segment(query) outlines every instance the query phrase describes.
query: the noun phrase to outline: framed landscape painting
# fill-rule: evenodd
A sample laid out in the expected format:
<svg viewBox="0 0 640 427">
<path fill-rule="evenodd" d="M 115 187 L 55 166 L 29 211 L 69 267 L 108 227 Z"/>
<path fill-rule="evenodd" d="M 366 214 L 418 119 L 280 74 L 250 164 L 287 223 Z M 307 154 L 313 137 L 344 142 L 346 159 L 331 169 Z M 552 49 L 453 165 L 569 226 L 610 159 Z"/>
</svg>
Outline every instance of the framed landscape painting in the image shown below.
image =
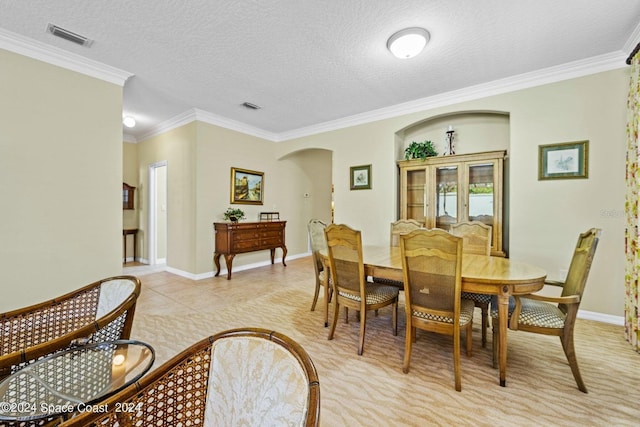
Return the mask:
<svg viewBox="0 0 640 427">
<path fill-rule="evenodd" d="M 350 190 L 370 189 L 372 188 L 372 184 L 371 165 L 363 165 L 361 166 L 354 166 L 350 168 Z"/>
<path fill-rule="evenodd" d="M 253 204 L 262 205 L 263 203 L 264 185 L 264 173 L 250 170 L 231 167 L 231 204 Z"/>
<path fill-rule="evenodd" d="M 539 180 L 566 179 L 573 179 L 588 178 L 588 141 L 577 141 L 564 143 L 541 145 L 539 147 Z"/>
</svg>

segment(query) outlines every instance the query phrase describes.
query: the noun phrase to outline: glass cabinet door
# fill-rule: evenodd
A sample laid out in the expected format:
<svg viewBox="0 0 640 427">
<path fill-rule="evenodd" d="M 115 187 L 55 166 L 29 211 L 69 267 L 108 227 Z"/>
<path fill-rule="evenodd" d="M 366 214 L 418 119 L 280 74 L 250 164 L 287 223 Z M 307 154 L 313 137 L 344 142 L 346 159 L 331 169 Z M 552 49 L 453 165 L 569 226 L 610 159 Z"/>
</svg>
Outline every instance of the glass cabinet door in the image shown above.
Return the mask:
<svg viewBox="0 0 640 427">
<path fill-rule="evenodd" d="M 494 182 L 494 171 L 495 167 L 494 163 L 487 163 L 485 164 L 477 164 L 469 165 L 468 172 L 468 215 L 470 221 L 479 221 L 490 226 L 494 227 L 494 205 L 495 201 Z"/>
<path fill-rule="evenodd" d="M 407 183 L 406 188 L 406 219 L 414 219 L 424 224 L 426 215 L 425 193 L 426 179 L 426 169 L 417 169 L 415 170 L 407 170 L 406 175 L 406 179 Z"/>
<path fill-rule="evenodd" d="M 448 231 L 451 224 L 458 222 L 458 191 L 459 187 L 458 166 L 436 167 L 436 188 L 437 192 L 436 203 L 436 227 L 443 229 Z"/>
</svg>

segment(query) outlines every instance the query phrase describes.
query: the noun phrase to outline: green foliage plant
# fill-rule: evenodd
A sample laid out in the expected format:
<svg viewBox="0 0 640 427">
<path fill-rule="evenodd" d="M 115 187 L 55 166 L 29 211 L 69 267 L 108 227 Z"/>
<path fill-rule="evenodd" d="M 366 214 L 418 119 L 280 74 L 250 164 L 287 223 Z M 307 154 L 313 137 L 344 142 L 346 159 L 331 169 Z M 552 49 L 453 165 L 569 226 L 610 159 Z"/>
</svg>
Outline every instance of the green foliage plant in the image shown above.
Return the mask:
<svg viewBox="0 0 640 427">
<path fill-rule="evenodd" d="M 223 215 L 226 221 L 238 221 L 245 218 L 245 216 L 244 211 L 238 208 L 233 208 L 229 207 L 224 213 Z"/>
<path fill-rule="evenodd" d="M 437 156 L 437 152 L 433 145 L 432 141 L 426 140 L 420 143 L 412 141 L 409 146 L 405 150 L 405 160 L 414 159 L 419 159 L 424 160 L 429 157 Z"/>
</svg>

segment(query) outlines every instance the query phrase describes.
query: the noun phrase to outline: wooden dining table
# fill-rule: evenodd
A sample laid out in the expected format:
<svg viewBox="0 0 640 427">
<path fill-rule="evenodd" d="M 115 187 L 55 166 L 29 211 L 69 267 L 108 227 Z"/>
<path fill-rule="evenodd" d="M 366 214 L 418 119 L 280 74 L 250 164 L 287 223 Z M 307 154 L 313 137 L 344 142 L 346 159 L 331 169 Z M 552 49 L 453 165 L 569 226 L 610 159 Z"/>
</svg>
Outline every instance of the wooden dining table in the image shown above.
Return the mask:
<svg viewBox="0 0 640 427">
<path fill-rule="evenodd" d="M 498 340 L 499 364 L 499 381 L 501 386 L 506 386 L 507 338 L 508 309 L 510 295 L 520 295 L 532 293 L 542 289 L 546 276 L 546 271 L 530 264 L 501 257 L 464 254 L 462 261 L 462 291 L 469 292 L 496 295 L 498 303 L 499 336 Z M 387 246 L 363 246 L 363 259 L 365 266 L 365 274 L 369 276 L 403 282 L 402 261 L 399 247 Z"/>
</svg>

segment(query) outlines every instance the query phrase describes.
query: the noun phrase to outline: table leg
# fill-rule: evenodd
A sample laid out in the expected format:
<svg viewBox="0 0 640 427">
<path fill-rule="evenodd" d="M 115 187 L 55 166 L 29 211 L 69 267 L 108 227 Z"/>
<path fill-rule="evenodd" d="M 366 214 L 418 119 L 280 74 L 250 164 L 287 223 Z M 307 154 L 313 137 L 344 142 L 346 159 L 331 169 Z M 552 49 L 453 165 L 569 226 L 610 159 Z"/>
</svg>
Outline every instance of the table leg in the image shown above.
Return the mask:
<svg viewBox="0 0 640 427">
<path fill-rule="evenodd" d="M 133 259 L 134 263 L 136 261 L 137 253 L 137 232 L 136 232 L 134 233 L 133 234 Z"/>
<path fill-rule="evenodd" d="M 507 339 L 508 317 L 508 309 L 510 292 L 508 286 L 503 286 L 501 292 L 498 296 L 498 309 L 499 331 L 498 349 L 499 355 L 500 386 L 505 387 L 506 385 L 506 374 L 507 352 Z"/>
<path fill-rule="evenodd" d="M 328 267 L 323 263 L 323 269 L 325 273 L 323 281 L 324 295 L 324 326 L 328 328 L 329 298 L 330 291 L 329 286 L 329 277 L 330 271 Z"/>
</svg>

